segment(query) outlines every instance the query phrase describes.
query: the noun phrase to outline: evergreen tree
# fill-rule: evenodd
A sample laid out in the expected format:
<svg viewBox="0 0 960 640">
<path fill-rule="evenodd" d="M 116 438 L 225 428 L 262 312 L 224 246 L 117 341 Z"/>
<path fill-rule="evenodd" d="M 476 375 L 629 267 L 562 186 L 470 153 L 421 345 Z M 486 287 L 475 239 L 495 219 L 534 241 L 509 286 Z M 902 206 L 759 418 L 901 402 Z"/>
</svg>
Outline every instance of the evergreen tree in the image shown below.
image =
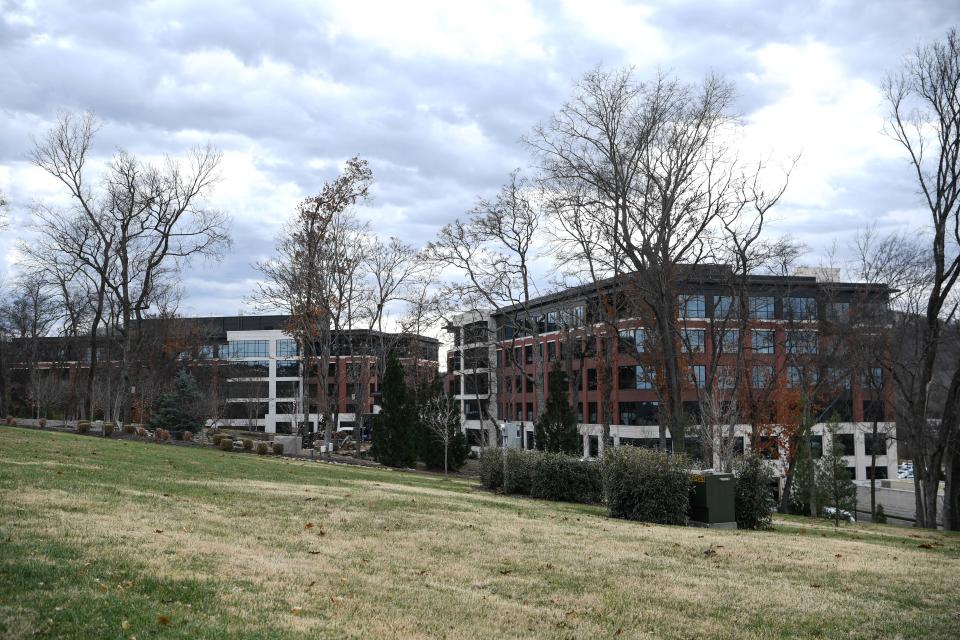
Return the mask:
<svg viewBox="0 0 960 640">
<path fill-rule="evenodd" d="M 394 355 L 388 359 L 382 384 L 381 411 L 373 419 L 373 440 L 371 451 L 373 458 L 384 465 L 396 467 L 414 467 L 417 458 L 418 422 L 416 408 L 416 400 L 409 395 L 403 367 Z"/>
<path fill-rule="evenodd" d="M 836 425 L 832 424 L 827 427 L 830 437 L 831 445 L 820 460 L 817 470 L 816 487 L 818 494 L 818 504 L 834 508 L 833 517 L 836 526 L 841 517 L 839 511 L 844 510 L 854 513 L 856 506 L 856 486 L 850 477 L 843 454 L 842 450 L 836 442 Z"/>
<path fill-rule="evenodd" d="M 570 404 L 568 394 L 568 382 L 566 374 L 561 368 L 559 360 L 554 363 L 549 379 L 549 391 L 544 412 L 534 425 L 535 448 L 546 451 L 575 454 L 582 450 L 582 445 L 577 428 L 576 416 Z"/>
<path fill-rule="evenodd" d="M 152 407 L 152 415 L 149 426 L 153 429 L 160 428 L 172 431 L 189 431 L 195 433 L 202 427 L 204 420 L 199 408 L 199 401 L 200 395 L 194 378 L 187 370 L 181 369 L 174 380 L 174 387 L 171 391 L 161 394 Z"/>
<path fill-rule="evenodd" d="M 463 466 L 469 453 L 469 446 L 461 426 L 461 417 L 459 408 L 455 400 L 444 391 L 442 380 L 438 373 L 431 382 L 422 385 L 419 395 L 420 435 L 419 457 L 426 467 L 434 469 L 456 470 Z"/>
</svg>

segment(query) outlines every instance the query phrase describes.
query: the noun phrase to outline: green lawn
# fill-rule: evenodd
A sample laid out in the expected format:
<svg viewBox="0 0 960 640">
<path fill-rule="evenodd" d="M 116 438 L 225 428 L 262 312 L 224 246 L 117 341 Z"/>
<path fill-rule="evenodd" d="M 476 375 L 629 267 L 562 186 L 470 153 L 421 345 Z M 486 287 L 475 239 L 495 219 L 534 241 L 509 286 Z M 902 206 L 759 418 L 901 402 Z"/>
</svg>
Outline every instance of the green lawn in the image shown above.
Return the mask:
<svg viewBox="0 0 960 640">
<path fill-rule="evenodd" d="M 444 480 L 438 476 L 293 461 L 169 445 L 121 441 L 0 427 L 0 638 L 382 638 L 784 638 L 956 638 L 960 629 L 960 537 L 868 524 L 835 529 L 827 522 L 782 518 L 775 532 L 738 532 L 655 526 L 607 519 L 598 508 L 498 496 L 476 490 L 473 479 Z"/>
</svg>

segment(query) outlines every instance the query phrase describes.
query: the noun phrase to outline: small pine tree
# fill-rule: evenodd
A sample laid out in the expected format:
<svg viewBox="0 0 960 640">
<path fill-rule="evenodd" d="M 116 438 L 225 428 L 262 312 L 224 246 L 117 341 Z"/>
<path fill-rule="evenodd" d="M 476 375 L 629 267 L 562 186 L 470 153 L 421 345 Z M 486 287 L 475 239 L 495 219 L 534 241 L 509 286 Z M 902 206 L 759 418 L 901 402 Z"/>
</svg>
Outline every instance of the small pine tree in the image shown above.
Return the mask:
<svg viewBox="0 0 960 640">
<path fill-rule="evenodd" d="M 373 419 L 373 440 L 371 450 L 373 458 L 384 465 L 396 467 L 411 467 L 415 465 L 417 455 L 418 421 L 416 410 L 416 401 L 408 394 L 403 365 L 393 355 L 388 360 L 382 385 L 381 411 Z"/>
<path fill-rule="evenodd" d="M 831 445 L 820 460 L 817 468 L 816 487 L 818 494 L 818 504 L 834 508 L 833 518 L 835 526 L 840 522 L 840 510 L 854 512 L 856 505 L 856 486 L 850 477 L 843 454 L 842 450 L 836 442 L 836 425 L 832 424 L 828 426 Z"/>
<path fill-rule="evenodd" d="M 469 446 L 462 429 L 460 412 L 455 400 L 444 391 L 441 378 L 437 374 L 432 381 L 421 386 L 419 407 L 420 427 L 419 457 L 426 467 L 433 469 L 457 470 L 463 466 L 469 453 Z"/>
<path fill-rule="evenodd" d="M 568 382 L 566 374 L 561 368 L 559 360 L 554 363 L 550 376 L 549 391 L 544 412 L 535 424 L 534 431 L 535 445 L 537 449 L 553 452 L 575 454 L 582 450 L 582 446 L 577 428 L 576 416 L 570 404 L 568 394 Z"/>
<path fill-rule="evenodd" d="M 177 375 L 174 382 L 174 387 L 171 391 L 161 394 L 153 405 L 150 426 L 153 430 L 159 428 L 171 431 L 188 431 L 195 434 L 200 429 L 203 423 L 203 417 L 198 409 L 200 396 L 194 377 L 186 370 L 181 370 Z"/>
</svg>

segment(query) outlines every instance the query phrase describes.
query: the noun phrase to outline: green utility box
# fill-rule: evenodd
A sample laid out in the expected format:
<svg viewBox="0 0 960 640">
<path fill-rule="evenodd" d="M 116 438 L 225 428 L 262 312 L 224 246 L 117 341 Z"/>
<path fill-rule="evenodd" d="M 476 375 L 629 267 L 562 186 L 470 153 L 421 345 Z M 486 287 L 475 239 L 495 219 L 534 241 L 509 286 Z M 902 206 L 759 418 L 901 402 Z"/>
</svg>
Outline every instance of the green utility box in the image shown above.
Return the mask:
<svg viewBox="0 0 960 640">
<path fill-rule="evenodd" d="M 709 471 L 696 471 L 691 474 L 692 489 L 691 494 L 689 518 L 693 524 L 709 527 L 736 529 L 735 504 L 735 485 L 736 481 L 733 475 L 728 473 L 717 473 Z"/>
</svg>

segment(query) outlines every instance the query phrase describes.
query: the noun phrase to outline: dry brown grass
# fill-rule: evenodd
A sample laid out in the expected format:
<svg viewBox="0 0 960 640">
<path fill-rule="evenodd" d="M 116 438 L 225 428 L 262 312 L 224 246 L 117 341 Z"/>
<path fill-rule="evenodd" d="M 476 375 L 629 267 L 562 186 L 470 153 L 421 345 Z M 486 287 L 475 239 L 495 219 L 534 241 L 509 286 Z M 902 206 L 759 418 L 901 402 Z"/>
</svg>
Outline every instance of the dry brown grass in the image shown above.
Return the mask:
<svg viewBox="0 0 960 640">
<path fill-rule="evenodd" d="M 736 532 L 657 526 L 607 519 L 599 509 L 497 496 L 475 490 L 472 481 L 269 459 L 152 444 L 97 441 L 76 446 L 69 461 L 47 451 L 56 440 L 74 436 L 0 428 L 0 452 L 19 461 L 49 455 L 51 464 L 16 464 L 0 469 L 1 577 L 0 637 L 117 635 L 126 619 L 125 636 L 204 637 L 355 637 L 374 638 L 625 637 L 630 638 L 947 637 L 960 617 L 960 544 L 957 537 L 877 526 L 835 527 L 826 522 L 782 519 L 776 532 Z"/>
</svg>

